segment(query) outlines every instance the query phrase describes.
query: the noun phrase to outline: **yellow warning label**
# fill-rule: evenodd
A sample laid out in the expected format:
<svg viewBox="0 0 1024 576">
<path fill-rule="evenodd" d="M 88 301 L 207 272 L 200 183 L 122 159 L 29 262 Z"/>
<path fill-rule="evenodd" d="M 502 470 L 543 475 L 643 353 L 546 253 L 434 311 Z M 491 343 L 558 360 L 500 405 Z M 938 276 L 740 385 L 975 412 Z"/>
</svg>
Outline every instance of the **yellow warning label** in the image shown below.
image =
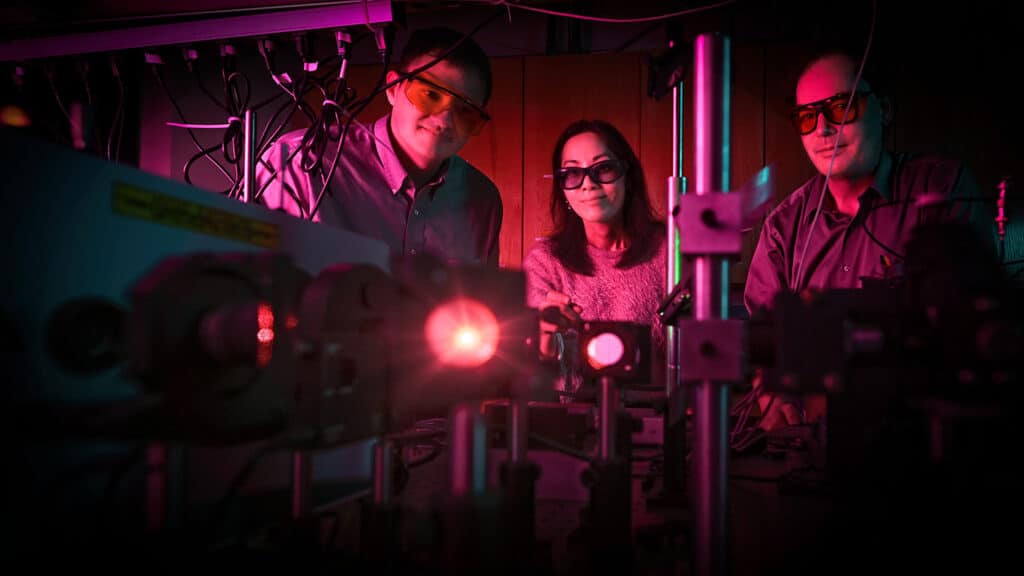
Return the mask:
<svg viewBox="0 0 1024 576">
<path fill-rule="evenodd" d="M 270 223 L 245 217 L 171 196 L 140 188 L 121 182 L 114 182 L 112 200 L 114 213 L 163 225 L 192 231 L 273 249 L 278 246 L 280 239 L 279 227 Z"/>
</svg>

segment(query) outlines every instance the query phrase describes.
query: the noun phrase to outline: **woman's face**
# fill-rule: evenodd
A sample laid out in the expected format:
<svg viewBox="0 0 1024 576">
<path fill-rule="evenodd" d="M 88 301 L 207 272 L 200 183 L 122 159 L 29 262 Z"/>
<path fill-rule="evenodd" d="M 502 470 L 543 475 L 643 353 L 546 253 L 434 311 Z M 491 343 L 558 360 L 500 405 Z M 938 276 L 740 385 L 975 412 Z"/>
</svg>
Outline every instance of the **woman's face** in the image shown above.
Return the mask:
<svg viewBox="0 0 1024 576">
<path fill-rule="evenodd" d="M 625 165 L 611 153 L 600 136 L 592 132 L 585 132 L 572 137 L 563 146 L 561 158 L 561 169 L 556 177 L 562 187 L 571 208 L 585 222 L 616 223 L 620 221 L 626 194 L 624 173 Z"/>
</svg>

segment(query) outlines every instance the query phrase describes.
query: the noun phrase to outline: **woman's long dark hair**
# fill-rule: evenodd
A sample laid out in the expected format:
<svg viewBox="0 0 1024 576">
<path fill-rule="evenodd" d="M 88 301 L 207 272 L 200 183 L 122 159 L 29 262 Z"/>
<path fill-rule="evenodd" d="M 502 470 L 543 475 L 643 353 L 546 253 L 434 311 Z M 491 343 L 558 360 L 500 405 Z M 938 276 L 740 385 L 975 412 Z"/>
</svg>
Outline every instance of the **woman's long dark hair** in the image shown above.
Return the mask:
<svg viewBox="0 0 1024 576">
<path fill-rule="evenodd" d="M 582 133 L 594 133 L 603 141 L 613 156 L 625 165 L 625 198 L 622 209 L 622 240 L 626 247 L 615 267 L 628 268 L 647 259 L 655 249 L 661 228 L 653 216 L 648 195 L 645 176 L 637 156 L 622 134 L 612 124 L 599 120 L 579 120 L 567 127 L 557 140 L 552 157 L 552 174 L 557 174 L 561 167 L 563 149 L 569 139 Z M 570 209 L 564 192 L 553 177 L 550 211 L 554 229 L 551 239 L 555 256 L 568 270 L 589 276 L 594 274 L 594 265 L 587 251 L 587 240 L 582 219 Z"/>
</svg>

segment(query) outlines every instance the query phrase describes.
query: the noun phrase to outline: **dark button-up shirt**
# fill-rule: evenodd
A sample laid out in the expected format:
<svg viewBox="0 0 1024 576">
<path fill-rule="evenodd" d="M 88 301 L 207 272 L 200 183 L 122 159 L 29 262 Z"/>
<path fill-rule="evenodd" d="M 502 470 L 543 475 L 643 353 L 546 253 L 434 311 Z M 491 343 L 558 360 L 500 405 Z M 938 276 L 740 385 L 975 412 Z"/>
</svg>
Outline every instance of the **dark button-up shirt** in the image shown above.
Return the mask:
<svg viewBox="0 0 1024 576">
<path fill-rule="evenodd" d="M 805 289 L 860 288 L 865 278 L 886 278 L 900 275 L 905 247 L 914 228 L 933 219 L 964 219 L 987 231 L 991 242 L 991 229 L 981 202 L 965 202 L 960 199 L 977 199 L 977 187 L 972 176 L 959 162 L 937 157 L 897 155 L 882 163 L 873 185 L 860 197 L 858 211 L 853 217 L 839 211 L 831 194 L 827 192 L 822 204 L 822 212 L 811 229 L 823 190 L 825 176 L 818 174 L 792 193 L 769 214 L 764 223 L 748 272 L 744 296 L 746 306 L 751 313 L 762 308 L 770 308 L 775 296 L 780 290 L 801 291 Z M 799 264 L 806 243 L 806 253 Z"/>
<path fill-rule="evenodd" d="M 491 179 L 458 156 L 450 158 L 432 181 L 417 190 L 394 151 L 388 128 L 389 116 L 384 116 L 368 128 L 355 125 L 351 127 L 327 191 L 313 220 L 384 241 L 389 246 L 393 255 L 427 253 L 449 262 L 497 264 L 502 210 L 501 196 Z M 307 217 L 336 154 L 336 143 L 328 144 L 322 160 L 322 170 L 308 173 L 301 169 L 302 151 L 294 154 L 283 172 L 276 171 L 301 144 L 304 129 L 285 134 L 264 154 L 257 171 L 257 181 L 261 187 L 272 175 L 277 174 L 262 195 L 261 200 L 268 208 L 282 210 L 299 217 Z"/>
</svg>

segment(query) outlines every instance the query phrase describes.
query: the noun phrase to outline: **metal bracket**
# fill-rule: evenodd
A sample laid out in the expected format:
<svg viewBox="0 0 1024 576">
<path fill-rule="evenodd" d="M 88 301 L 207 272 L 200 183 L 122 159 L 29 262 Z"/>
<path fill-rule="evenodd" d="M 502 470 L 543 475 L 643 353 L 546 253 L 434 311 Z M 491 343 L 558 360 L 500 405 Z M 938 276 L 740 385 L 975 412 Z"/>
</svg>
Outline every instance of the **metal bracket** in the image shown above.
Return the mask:
<svg viewBox="0 0 1024 576">
<path fill-rule="evenodd" d="M 682 350 L 680 366 L 683 381 L 739 381 L 743 379 L 745 370 L 745 322 L 738 320 L 718 319 L 694 320 L 687 319 L 679 323 Z"/>
<path fill-rule="evenodd" d="M 680 252 L 686 255 L 739 255 L 742 250 L 742 223 L 743 197 L 739 194 L 714 193 L 702 195 L 685 195 L 680 198 L 678 211 L 674 217 L 679 230 Z"/>
</svg>

